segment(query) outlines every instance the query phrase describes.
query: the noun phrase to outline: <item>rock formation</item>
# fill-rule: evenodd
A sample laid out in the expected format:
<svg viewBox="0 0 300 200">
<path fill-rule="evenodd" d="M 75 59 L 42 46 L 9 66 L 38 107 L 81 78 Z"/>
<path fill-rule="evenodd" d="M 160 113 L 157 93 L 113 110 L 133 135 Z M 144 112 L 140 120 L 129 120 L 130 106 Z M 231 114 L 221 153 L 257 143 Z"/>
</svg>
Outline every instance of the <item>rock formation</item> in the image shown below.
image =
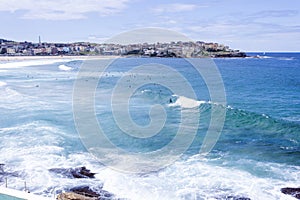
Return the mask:
<svg viewBox="0 0 300 200">
<path fill-rule="evenodd" d="M 66 169 L 62 168 L 57 168 L 49 169 L 50 172 L 56 173 L 61 175 L 65 177 L 72 178 L 96 178 L 93 176 L 97 173 L 94 173 L 90 172 L 90 170 L 83 166 L 84 167 L 74 168 L 70 168 Z"/>
<path fill-rule="evenodd" d="M 300 188 L 293 188 L 285 187 L 287 188 L 283 188 L 282 187 L 281 192 L 284 194 L 290 195 L 298 199 L 300 199 Z"/>
</svg>

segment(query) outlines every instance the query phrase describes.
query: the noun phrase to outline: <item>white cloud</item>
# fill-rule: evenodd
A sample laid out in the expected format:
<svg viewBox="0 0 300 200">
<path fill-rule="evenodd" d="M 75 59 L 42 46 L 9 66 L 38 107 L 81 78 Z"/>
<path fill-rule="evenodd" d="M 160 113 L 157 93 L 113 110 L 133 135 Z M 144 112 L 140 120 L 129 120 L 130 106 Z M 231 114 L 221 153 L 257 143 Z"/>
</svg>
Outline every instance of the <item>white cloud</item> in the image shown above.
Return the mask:
<svg viewBox="0 0 300 200">
<path fill-rule="evenodd" d="M 184 31 L 189 33 L 189 36 L 197 40 L 199 39 L 208 42 L 217 42 L 226 44 L 235 49 L 239 49 L 245 51 L 299 51 L 300 42 L 300 26 L 294 25 L 284 25 L 274 24 L 258 23 L 254 22 L 250 23 L 236 22 L 225 22 L 215 21 L 215 22 L 208 24 L 203 23 L 203 25 L 194 24 L 186 27 Z"/>
<path fill-rule="evenodd" d="M 176 3 L 175 3 L 173 4 L 167 4 L 159 5 L 155 8 L 153 10 L 158 13 L 171 12 L 179 12 L 190 11 L 194 10 L 198 7 L 200 6 L 194 4 L 190 4 Z"/>
<path fill-rule="evenodd" d="M 0 11 L 8 11 L 13 12 L 21 10 L 25 12 L 22 18 L 31 19 L 36 19 L 57 20 L 61 20 L 80 19 L 85 18 L 87 13 L 94 12 L 98 13 L 103 16 L 110 15 L 117 13 L 121 11 L 126 8 L 126 4 L 129 0 L 77 0 L 42 0 L 38 1 L 34 0 L 0 0 Z"/>
</svg>

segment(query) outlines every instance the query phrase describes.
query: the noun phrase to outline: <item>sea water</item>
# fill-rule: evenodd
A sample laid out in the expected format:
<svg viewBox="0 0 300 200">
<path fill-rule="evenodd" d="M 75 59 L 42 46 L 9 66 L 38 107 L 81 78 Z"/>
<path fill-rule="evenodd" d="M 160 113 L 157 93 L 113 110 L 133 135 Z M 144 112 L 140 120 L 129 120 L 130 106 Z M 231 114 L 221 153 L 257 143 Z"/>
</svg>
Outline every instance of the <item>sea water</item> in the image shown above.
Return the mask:
<svg viewBox="0 0 300 200">
<path fill-rule="evenodd" d="M 191 143 L 179 158 L 165 167 L 149 171 L 145 170 L 140 173 L 124 173 L 104 164 L 87 150 L 77 129 L 74 119 L 74 86 L 78 78 L 78 74 L 85 61 L 79 60 L 59 60 L 7 62 L 0 63 L 0 163 L 6 164 L 2 169 L 7 173 L 8 187 L 23 190 L 25 180 L 29 191 L 49 197 L 79 185 L 87 185 L 97 188 L 102 187 L 120 198 L 137 199 L 224 199 L 243 197 L 254 199 L 293 199 L 279 192 L 282 187 L 299 187 L 300 165 L 300 53 L 270 53 L 262 54 L 252 53 L 250 58 L 227 59 L 219 58 L 213 60 L 219 70 L 224 86 L 226 97 L 226 104 L 218 104 L 212 100 L 204 78 L 198 75 L 196 70 L 185 59 L 163 58 L 123 58 L 114 60 L 102 75 L 100 81 L 93 73 L 86 76 L 86 82 L 97 80 L 95 92 L 95 115 L 101 128 L 106 131 L 107 138 L 117 147 L 126 151 L 136 153 L 151 152 L 162 148 L 170 143 L 175 136 L 178 126 L 182 123 L 181 115 L 183 111 L 191 119 L 196 111 L 201 114 L 197 121 L 188 121 L 190 128 L 197 127 L 196 134 Z M 147 138 L 141 138 L 124 135 L 115 120 L 112 110 L 111 94 L 122 77 L 128 78 L 128 89 L 132 86 L 130 82 L 137 77 L 150 80 L 155 80 L 153 73 L 128 73 L 134 67 L 152 63 L 169 66 L 183 76 L 195 91 L 195 97 L 185 96 L 176 93 L 167 87 L 150 81 L 133 92 L 128 101 L 131 120 L 139 126 L 147 126 L 152 121 L 149 111 L 153 105 L 159 104 L 165 110 L 166 118 L 164 126 L 157 135 Z M 210 122 L 213 107 L 227 111 L 221 134 L 213 148 L 207 155 L 203 156 L 199 152 Z M 52 168 L 71 168 L 85 166 L 98 174 L 95 179 L 71 179 L 48 171 Z M 170 83 L 178 88 L 183 87 L 181 83 L 166 74 L 161 74 L 161 78 L 168 79 Z M 4 176 L 0 178 L 0 184 L 5 185 Z M 107 154 L 113 158 L 117 155 Z M 186 133 L 187 138 L 192 136 Z"/>
</svg>

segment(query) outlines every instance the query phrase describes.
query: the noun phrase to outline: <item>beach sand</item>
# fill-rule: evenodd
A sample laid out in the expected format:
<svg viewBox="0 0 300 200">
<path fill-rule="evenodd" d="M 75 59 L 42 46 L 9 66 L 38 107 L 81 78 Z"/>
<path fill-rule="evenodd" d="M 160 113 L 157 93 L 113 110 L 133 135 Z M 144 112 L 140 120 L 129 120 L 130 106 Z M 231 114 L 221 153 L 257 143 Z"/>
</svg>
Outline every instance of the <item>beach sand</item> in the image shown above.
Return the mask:
<svg viewBox="0 0 300 200">
<path fill-rule="evenodd" d="M 118 56 L 0 56 L 0 61 L 4 62 L 7 61 L 7 62 L 14 61 L 21 61 L 34 60 L 51 59 L 78 59 L 82 60 L 89 59 L 114 59 L 120 57 Z"/>
</svg>

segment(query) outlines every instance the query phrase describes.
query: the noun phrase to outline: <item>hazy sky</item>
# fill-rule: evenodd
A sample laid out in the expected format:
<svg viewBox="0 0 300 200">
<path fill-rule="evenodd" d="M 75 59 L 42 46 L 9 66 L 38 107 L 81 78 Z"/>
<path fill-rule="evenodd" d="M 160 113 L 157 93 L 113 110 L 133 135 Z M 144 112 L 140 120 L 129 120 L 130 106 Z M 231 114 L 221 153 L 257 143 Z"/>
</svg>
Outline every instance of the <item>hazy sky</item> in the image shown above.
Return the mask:
<svg viewBox="0 0 300 200">
<path fill-rule="evenodd" d="M 118 33 L 144 27 L 157 27 L 171 29 L 182 33 L 194 40 L 223 43 L 233 48 L 248 51 L 300 51 L 300 0 L 246 0 L 176 0 L 172 1 L 156 0 L 39 0 L 0 0 L 0 38 L 10 39 L 20 41 L 30 41 L 37 42 L 39 34 L 44 42 L 64 42 L 83 41 L 102 42 Z"/>
</svg>

